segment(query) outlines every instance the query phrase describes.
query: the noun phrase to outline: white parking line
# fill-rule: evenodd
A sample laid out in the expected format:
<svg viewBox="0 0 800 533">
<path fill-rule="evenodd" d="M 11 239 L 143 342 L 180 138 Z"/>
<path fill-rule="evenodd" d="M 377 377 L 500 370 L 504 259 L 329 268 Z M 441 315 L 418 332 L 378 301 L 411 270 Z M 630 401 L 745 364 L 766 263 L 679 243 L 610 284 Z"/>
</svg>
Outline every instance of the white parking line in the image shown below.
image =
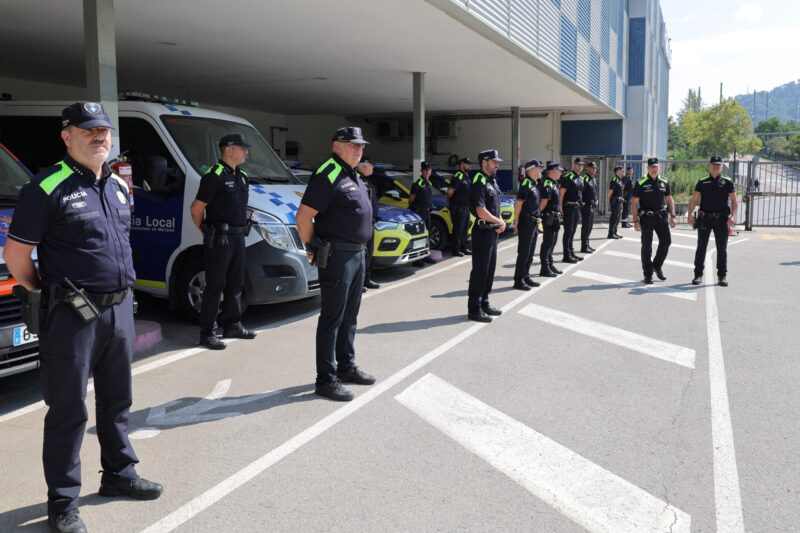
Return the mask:
<svg viewBox="0 0 800 533">
<path fill-rule="evenodd" d="M 671 248 L 677 248 L 682 249 L 695 250 L 696 246 L 687 245 L 679 244 L 672 242 L 670 245 Z M 621 240 L 625 241 L 639 243 L 641 242 L 640 238 L 625 237 Z M 658 239 L 654 239 L 652 245 L 655 250 L 658 244 Z"/>
<path fill-rule="evenodd" d="M 695 350 L 631 332 L 617 327 L 608 325 L 535 304 L 529 304 L 518 312 L 528 317 L 622 347 L 646 355 L 682 366 L 693 369 L 695 364 Z"/>
<path fill-rule="evenodd" d="M 583 270 L 573 272 L 573 276 L 581 278 L 619 286 L 623 288 L 634 288 L 681 299 L 693 301 L 697 301 L 697 296 L 696 292 L 681 289 L 677 287 L 658 285 L 645 285 L 642 281 L 629 280 Z"/>
<path fill-rule="evenodd" d="M 631 259 L 641 263 L 641 256 L 636 254 L 608 250 L 603 252 L 605 253 L 603 254 L 612 256 Z M 672 260 L 667 259 L 664 263 L 666 265 L 684 268 L 694 269 L 694 265 L 691 263 Z"/>
<path fill-rule="evenodd" d="M 690 516 L 516 420 L 433 375 L 428 374 L 395 397 L 399 402 L 458 443 L 528 490 L 535 496 L 590 532 L 640 533 L 644 532 L 689 533 L 691 524 Z"/>
</svg>

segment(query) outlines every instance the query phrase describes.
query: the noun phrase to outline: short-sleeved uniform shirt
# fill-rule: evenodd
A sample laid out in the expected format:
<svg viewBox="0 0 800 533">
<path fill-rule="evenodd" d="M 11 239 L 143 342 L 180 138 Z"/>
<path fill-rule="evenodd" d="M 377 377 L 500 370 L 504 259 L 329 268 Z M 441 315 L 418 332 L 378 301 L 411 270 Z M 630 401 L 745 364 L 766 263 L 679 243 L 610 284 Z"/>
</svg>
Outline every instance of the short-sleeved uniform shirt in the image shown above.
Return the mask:
<svg viewBox="0 0 800 533">
<path fill-rule="evenodd" d="M 527 177 L 521 181 L 516 198 L 523 201 L 520 213 L 523 215 L 539 216 L 540 194 L 536 181 L 535 181 Z"/>
<path fill-rule="evenodd" d="M 249 185 L 246 172 L 239 166 L 235 170 L 220 160 L 202 177 L 196 199 L 207 204 L 205 211 L 205 222 L 209 224 L 216 224 L 225 223 L 235 226 L 243 226 L 247 224 L 247 208 L 249 196 Z"/>
<path fill-rule="evenodd" d="M 321 238 L 363 244 L 368 241 L 372 233 L 372 208 L 366 184 L 358 176 L 357 172 L 335 154 L 321 165 L 310 178 L 301 202 L 319 212 L 314 218 L 314 233 Z"/>
<path fill-rule="evenodd" d="M 666 197 L 671 195 L 669 183 L 659 176 L 654 179 L 647 175 L 638 180 L 633 189 L 632 196 L 639 198 L 639 208 L 646 210 L 663 210 L 666 206 Z"/>
<path fill-rule="evenodd" d="M 560 196 L 558 183 L 548 178 L 542 178 L 538 184 L 539 192 L 541 200 L 546 200 L 548 201 L 541 214 L 550 213 L 556 213 L 560 212 Z"/>
<path fill-rule="evenodd" d="M 697 182 L 694 190 L 700 193 L 700 210 L 707 212 L 720 212 L 728 210 L 729 194 L 735 192 L 734 182 L 728 176 L 719 176 L 715 179 L 709 175 Z"/>
<path fill-rule="evenodd" d="M 631 198 L 634 182 L 633 177 L 626 175 L 622 177 L 623 191 L 623 196 L 627 198 Z"/>
<path fill-rule="evenodd" d="M 609 185 L 609 191 L 611 191 L 611 202 L 618 201 L 618 200 L 623 197 L 624 191 L 624 186 L 623 179 L 615 175 L 611 179 Z"/>
<path fill-rule="evenodd" d="M 591 202 L 597 202 L 597 183 L 596 178 L 587 174 L 582 177 L 583 182 L 582 193 L 582 201 L 587 204 Z"/>
<path fill-rule="evenodd" d="M 415 195 L 413 209 L 430 210 L 432 206 L 431 197 L 432 199 L 432 189 L 429 181 L 421 177 L 412 184 L 410 195 Z"/>
<path fill-rule="evenodd" d="M 93 172 L 78 163 L 67 154 L 62 161 L 38 174 L 21 189 L 19 199 L 8 234 L 9 238 L 24 244 L 37 245 L 39 272 L 45 281 L 64 285 L 65 277 L 78 287 L 94 292 L 105 293 L 118 291 L 133 286 L 136 278 L 133 264 L 129 237 L 131 221 L 128 187 L 125 181 L 113 174 L 107 164 L 103 165 L 102 178 L 98 180 Z"/>
<path fill-rule="evenodd" d="M 500 191 L 495 181 L 494 177 L 486 175 L 479 171 L 474 176 L 469 190 L 470 196 L 470 213 L 478 219 L 477 207 L 483 207 L 495 217 L 499 217 L 500 197 Z"/>
<path fill-rule="evenodd" d="M 582 196 L 583 182 L 580 176 L 573 172 L 567 172 L 559 179 L 559 188 L 565 189 L 565 194 L 564 201 L 572 203 L 582 201 Z"/>
<path fill-rule="evenodd" d="M 453 194 L 449 201 L 450 206 L 456 207 L 465 207 L 469 205 L 469 191 L 470 179 L 468 174 L 458 170 L 451 179 L 449 186 L 454 189 Z"/>
<path fill-rule="evenodd" d="M 370 177 L 366 177 L 358 173 L 359 179 L 365 183 L 370 201 L 372 209 L 372 221 L 375 222 L 379 220 L 379 210 L 378 212 L 379 204 L 379 198 L 377 188 Z"/>
</svg>

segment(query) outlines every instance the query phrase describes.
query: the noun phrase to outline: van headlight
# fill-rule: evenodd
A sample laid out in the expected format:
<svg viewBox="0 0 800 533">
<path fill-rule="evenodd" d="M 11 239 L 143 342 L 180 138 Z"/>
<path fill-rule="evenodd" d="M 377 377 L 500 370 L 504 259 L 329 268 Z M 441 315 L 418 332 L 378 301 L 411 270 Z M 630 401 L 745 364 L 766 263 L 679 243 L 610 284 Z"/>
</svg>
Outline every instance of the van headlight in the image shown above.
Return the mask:
<svg viewBox="0 0 800 533">
<path fill-rule="evenodd" d="M 380 231 L 398 229 L 398 223 L 394 222 L 380 220 L 374 223 L 374 227 L 376 231 Z"/>
<path fill-rule="evenodd" d="M 263 212 L 253 211 L 252 217 L 253 227 L 264 240 L 273 247 L 289 250 L 294 248 L 294 244 L 286 225 L 281 222 L 278 218 Z"/>
</svg>

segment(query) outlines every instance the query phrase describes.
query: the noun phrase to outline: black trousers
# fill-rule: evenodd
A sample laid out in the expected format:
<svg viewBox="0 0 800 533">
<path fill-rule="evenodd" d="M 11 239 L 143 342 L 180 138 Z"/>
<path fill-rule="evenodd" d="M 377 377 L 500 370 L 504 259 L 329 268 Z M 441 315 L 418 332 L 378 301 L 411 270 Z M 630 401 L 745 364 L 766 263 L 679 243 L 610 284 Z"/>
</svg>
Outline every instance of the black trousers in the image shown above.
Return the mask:
<svg viewBox="0 0 800 533">
<path fill-rule="evenodd" d="M 468 290 L 468 308 L 471 312 L 489 304 L 489 295 L 492 289 L 496 265 L 498 233 L 490 229 L 481 229 L 475 228 L 472 237 L 473 244 L 472 253 L 472 268 L 470 274 Z"/>
<path fill-rule="evenodd" d="M 423 220 L 425 224 L 427 230 L 430 231 L 432 222 L 431 215 L 431 208 L 414 208 L 413 211 L 419 215 Z"/>
<path fill-rule="evenodd" d="M 620 217 L 622 209 L 624 202 L 621 198 L 614 198 L 611 202 L 609 229 L 608 236 L 612 236 L 617 234 Z"/>
<path fill-rule="evenodd" d="M 631 196 L 629 195 L 624 197 L 622 204 L 622 220 L 627 221 L 629 216 L 631 204 Z"/>
<path fill-rule="evenodd" d="M 551 267 L 553 266 L 553 252 L 557 242 L 560 225 L 557 221 L 550 225 L 544 224 L 543 229 L 543 237 L 540 252 L 540 272 L 543 274 L 549 272 Z"/>
<path fill-rule="evenodd" d="M 343 371 L 350 369 L 355 365 L 354 341 L 364 282 L 365 260 L 365 251 L 333 250 L 327 268 L 318 270 L 321 290 L 321 308 L 316 333 L 316 365 L 317 371 L 316 384 L 320 385 L 330 382 L 335 378 L 337 368 Z"/>
<path fill-rule="evenodd" d="M 39 337 L 41 366 L 40 373 L 44 399 L 48 409 L 44 422 L 43 461 L 45 478 L 48 488 L 48 513 L 55 514 L 76 508 L 81 487 L 81 468 L 80 451 L 88 417 L 85 401 L 89 376 L 94 376 L 97 434 L 101 451 L 101 466 L 104 471 L 132 479 L 138 478 L 134 466 L 139 462 L 128 438 L 129 411 L 132 401 L 131 365 L 135 338 L 133 311 L 133 297 L 130 293 L 123 302 L 117 305 L 100 307 L 101 315 L 86 325 L 66 303 L 60 303 L 53 309 Z"/>
<path fill-rule="evenodd" d="M 371 267 L 373 255 L 374 241 L 375 235 L 373 231 L 371 236 L 369 240 L 366 244 L 365 257 L 365 268 L 364 283 L 371 281 Z"/>
<path fill-rule="evenodd" d="M 219 312 L 219 325 L 224 326 L 235 326 L 241 324 L 241 297 L 243 288 L 246 263 L 246 254 L 244 240 L 244 236 L 240 234 L 231 234 L 227 236 L 228 246 L 216 246 L 212 248 L 204 248 L 204 263 L 206 284 L 203 293 L 200 316 L 201 333 L 210 333 L 216 326 L 215 322 L 220 306 L 220 296 L 223 297 L 221 314 Z"/>
<path fill-rule="evenodd" d="M 702 219 L 697 223 L 698 240 L 694 263 L 695 267 L 694 272 L 696 277 L 702 276 L 704 269 L 705 256 L 710 235 L 713 232 L 715 240 L 717 253 L 716 265 L 718 278 L 727 276 L 727 245 L 729 232 L 725 217 L 715 219 L 707 218 Z"/>
<path fill-rule="evenodd" d="M 582 207 L 581 212 L 581 249 L 584 250 L 589 246 L 591 233 L 593 228 L 595 208 L 593 205 L 587 205 Z"/>
<path fill-rule="evenodd" d="M 521 215 L 521 219 L 518 222 L 518 246 L 516 263 L 514 277 L 515 282 L 520 283 L 524 278 L 529 276 L 535 250 L 538 233 L 537 225 L 533 222 L 529 216 Z"/>
<path fill-rule="evenodd" d="M 564 231 L 562 239 L 563 251 L 563 255 L 568 256 L 575 255 L 574 246 L 573 242 L 577 227 L 579 215 L 580 211 L 578 207 L 565 206 L 563 215 L 564 223 Z"/>
<path fill-rule="evenodd" d="M 671 235 L 669 227 L 667 214 L 665 213 L 654 216 L 640 216 L 641 234 L 641 258 L 644 276 L 651 277 L 655 268 L 660 269 L 663 265 L 666 259 L 671 242 Z M 654 233 L 658 236 L 659 242 L 655 256 L 651 260 L 652 254 L 652 242 Z"/>
<path fill-rule="evenodd" d="M 468 229 L 470 215 L 468 206 L 452 206 L 450 209 L 453 227 L 453 232 L 452 236 L 453 240 L 452 248 L 453 252 L 466 251 L 467 247 Z"/>
</svg>

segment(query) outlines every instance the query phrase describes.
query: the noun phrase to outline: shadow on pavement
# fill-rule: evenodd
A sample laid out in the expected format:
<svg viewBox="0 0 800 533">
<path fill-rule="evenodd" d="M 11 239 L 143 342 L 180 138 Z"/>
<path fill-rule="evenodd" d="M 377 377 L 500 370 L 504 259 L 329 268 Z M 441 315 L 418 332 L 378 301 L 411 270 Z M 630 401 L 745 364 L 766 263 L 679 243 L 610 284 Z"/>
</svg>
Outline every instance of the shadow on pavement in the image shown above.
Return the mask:
<svg viewBox="0 0 800 533">
<path fill-rule="evenodd" d="M 432 319 L 393 322 L 380 324 L 376 324 L 357 330 L 357 333 L 369 334 L 405 332 L 412 331 L 421 330 L 461 323 L 467 321 L 466 314 Z M 467 291 L 463 291 L 465 296 Z"/>
</svg>

